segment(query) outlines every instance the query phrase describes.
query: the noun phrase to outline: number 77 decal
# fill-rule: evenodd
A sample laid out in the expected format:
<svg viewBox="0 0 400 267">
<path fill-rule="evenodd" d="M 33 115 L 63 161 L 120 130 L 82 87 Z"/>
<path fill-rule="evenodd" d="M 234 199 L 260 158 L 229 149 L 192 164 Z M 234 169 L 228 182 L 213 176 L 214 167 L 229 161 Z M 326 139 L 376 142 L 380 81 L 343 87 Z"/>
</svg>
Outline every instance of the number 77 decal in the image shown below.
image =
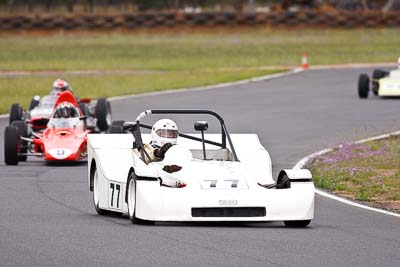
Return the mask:
<svg viewBox="0 0 400 267">
<path fill-rule="evenodd" d="M 108 193 L 109 199 L 109 207 L 117 209 L 121 209 L 120 205 L 121 185 L 120 183 L 110 182 L 109 183 L 109 195 Z"/>
<path fill-rule="evenodd" d="M 229 179 L 231 180 L 223 180 L 226 182 L 231 182 L 231 187 L 233 188 L 237 188 L 239 180 L 233 179 Z M 218 180 L 203 180 L 206 182 L 210 182 L 210 188 L 216 188 Z"/>
</svg>

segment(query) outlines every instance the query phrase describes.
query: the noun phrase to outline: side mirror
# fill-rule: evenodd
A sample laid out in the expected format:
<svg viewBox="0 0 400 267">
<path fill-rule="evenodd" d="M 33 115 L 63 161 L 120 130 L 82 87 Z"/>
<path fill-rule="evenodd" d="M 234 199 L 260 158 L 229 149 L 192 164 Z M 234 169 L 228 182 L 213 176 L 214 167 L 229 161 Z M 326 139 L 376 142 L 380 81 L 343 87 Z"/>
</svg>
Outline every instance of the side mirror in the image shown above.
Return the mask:
<svg viewBox="0 0 400 267">
<path fill-rule="evenodd" d="M 81 98 L 79 101 L 79 103 L 88 103 L 88 105 L 91 101 L 91 98 L 85 97 L 87 98 Z"/>
<path fill-rule="evenodd" d="M 208 122 L 206 121 L 196 121 L 194 124 L 194 129 L 197 131 L 207 131 L 208 129 Z"/>
</svg>

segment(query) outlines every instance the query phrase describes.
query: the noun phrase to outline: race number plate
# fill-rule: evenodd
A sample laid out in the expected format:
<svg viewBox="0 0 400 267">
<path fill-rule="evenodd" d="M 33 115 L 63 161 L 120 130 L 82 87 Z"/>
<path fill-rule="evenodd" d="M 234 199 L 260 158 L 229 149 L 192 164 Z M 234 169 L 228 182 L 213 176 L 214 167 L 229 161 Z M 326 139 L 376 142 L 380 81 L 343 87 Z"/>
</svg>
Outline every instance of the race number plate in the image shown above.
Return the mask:
<svg viewBox="0 0 400 267">
<path fill-rule="evenodd" d="M 108 197 L 109 201 L 108 201 L 110 209 L 111 208 L 121 210 L 122 208 L 122 196 L 121 198 L 122 192 L 122 185 L 121 183 L 111 182 L 110 180 L 108 188 L 109 192 L 108 193 Z"/>
</svg>

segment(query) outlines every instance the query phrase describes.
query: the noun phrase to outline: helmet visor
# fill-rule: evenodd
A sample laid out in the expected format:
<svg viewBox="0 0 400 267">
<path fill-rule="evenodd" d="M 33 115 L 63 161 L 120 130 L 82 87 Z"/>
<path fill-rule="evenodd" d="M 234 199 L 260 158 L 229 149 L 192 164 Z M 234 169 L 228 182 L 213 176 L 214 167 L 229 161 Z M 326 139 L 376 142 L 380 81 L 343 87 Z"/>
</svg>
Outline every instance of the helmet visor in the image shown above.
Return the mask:
<svg viewBox="0 0 400 267">
<path fill-rule="evenodd" d="M 156 132 L 157 135 L 164 138 L 177 138 L 178 136 L 178 132 L 177 130 L 167 129 L 158 129 Z"/>
<path fill-rule="evenodd" d="M 62 110 L 62 116 L 65 118 L 69 118 L 71 115 L 71 109 L 68 107 L 64 107 Z"/>
</svg>

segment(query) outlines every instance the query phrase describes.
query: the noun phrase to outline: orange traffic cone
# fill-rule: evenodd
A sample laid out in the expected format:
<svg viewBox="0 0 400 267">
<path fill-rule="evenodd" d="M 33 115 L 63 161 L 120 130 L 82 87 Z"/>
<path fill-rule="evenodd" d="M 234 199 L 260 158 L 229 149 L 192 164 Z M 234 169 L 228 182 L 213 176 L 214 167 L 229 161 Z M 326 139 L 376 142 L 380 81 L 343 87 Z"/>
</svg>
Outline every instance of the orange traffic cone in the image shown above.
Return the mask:
<svg viewBox="0 0 400 267">
<path fill-rule="evenodd" d="M 302 58 L 302 68 L 303 70 L 307 70 L 309 67 L 308 61 L 308 57 L 307 53 L 303 53 Z"/>
</svg>

